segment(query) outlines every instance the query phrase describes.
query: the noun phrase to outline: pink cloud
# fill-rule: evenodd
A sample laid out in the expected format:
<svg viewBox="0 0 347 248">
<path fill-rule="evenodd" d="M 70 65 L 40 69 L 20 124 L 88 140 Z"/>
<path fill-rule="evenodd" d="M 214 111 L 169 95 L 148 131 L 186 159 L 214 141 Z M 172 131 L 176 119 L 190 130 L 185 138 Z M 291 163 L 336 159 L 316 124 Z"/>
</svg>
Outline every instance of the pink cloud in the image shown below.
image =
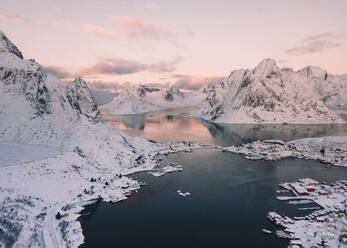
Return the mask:
<svg viewBox="0 0 347 248">
<path fill-rule="evenodd" d="M 21 23 L 28 23 L 29 21 L 29 20 L 21 16 L 17 15 L 9 15 L 1 13 L 0 14 L 0 20 L 8 20 Z"/>
<path fill-rule="evenodd" d="M 154 63 L 146 64 L 148 63 L 143 63 L 138 61 L 130 60 L 119 58 L 105 58 L 99 59 L 99 61 L 91 66 L 87 67 L 80 68 L 79 75 L 85 76 L 86 75 L 93 75 L 97 74 L 110 75 L 123 75 L 132 74 L 140 72 L 145 72 L 145 71 L 159 74 L 171 72 L 175 71 L 177 64 L 182 63 L 182 58 L 177 57 L 169 61 L 161 61 Z"/>
<path fill-rule="evenodd" d="M 341 34 L 337 34 L 329 32 L 327 33 L 323 33 L 309 36 L 303 39 L 300 45 L 294 47 L 286 50 L 287 54 L 294 56 L 298 56 L 302 55 L 313 54 L 327 51 L 328 50 L 334 49 L 347 46 L 346 45 L 347 35 L 346 33 Z"/>
<path fill-rule="evenodd" d="M 86 24 L 81 27 L 81 30 L 91 35 L 96 37 L 109 38 L 115 38 L 115 34 L 111 31 L 103 28 L 99 26 Z"/>
<path fill-rule="evenodd" d="M 175 80 L 175 85 L 180 88 L 185 89 L 193 90 L 197 90 L 206 85 L 215 83 L 220 81 L 224 78 L 223 77 L 215 76 L 199 76 L 189 75 L 179 74 L 175 74 L 170 77 Z"/>
<path fill-rule="evenodd" d="M 170 39 L 175 38 L 178 36 L 182 36 L 187 35 L 189 36 L 194 34 L 190 31 L 178 32 L 167 28 L 145 23 L 140 20 L 136 17 L 132 16 L 117 16 L 112 19 L 123 28 L 127 32 L 127 36 L 133 38 L 143 38 L 166 39 Z"/>
</svg>

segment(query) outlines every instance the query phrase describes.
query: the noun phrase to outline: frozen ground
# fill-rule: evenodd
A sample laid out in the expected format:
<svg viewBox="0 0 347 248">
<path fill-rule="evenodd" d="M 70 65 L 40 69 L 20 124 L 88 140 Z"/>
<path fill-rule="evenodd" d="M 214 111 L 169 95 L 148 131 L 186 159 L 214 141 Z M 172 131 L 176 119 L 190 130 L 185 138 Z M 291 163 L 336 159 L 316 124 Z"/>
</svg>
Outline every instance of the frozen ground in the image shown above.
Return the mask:
<svg viewBox="0 0 347 248">
<path fill-rule="evenodd" d="M 0 167 L 4 167 L 13 165 L 20 164 L 42 160 L 47 158 L 54 157 L 62 153 L 62 149 L 59 147 L 53 147 L 38 145 L 30 145 L 17 143 L 5 142 L 0 142 Z"/>
<path fill-rule="evenodd" d="M 223 148 L 223 151 L 244 154 L 247 159 L 254 160 L 262 159 L 269 160 L 278 160 L 291 157 L 309 159 L 317 160 L 330 165 L 347 167 L 347 136 L 327 136 L 329 137 L 309 138 L 296 140 L 289 142 L 285 142 L 278 140 L 257 141 L 252 143 L 239 146 L 232 146 Z"/>
</svg>

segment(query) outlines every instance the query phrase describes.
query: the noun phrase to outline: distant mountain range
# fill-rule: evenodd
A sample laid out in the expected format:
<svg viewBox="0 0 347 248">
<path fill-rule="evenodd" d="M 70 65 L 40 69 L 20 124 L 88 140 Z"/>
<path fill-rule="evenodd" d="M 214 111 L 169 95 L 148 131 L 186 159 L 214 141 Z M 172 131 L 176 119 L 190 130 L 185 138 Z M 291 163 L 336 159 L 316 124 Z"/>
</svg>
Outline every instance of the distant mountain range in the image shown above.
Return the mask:
<svg viewBox="0 0 347 248">
<path fill-rule="evenodd" d="M 205 119 L 217 122 L 232 123 L 303 123 L 307 124 L 320 123 L 341 123 L 344 121 L 333 111 L 344 112 L 347 108 L 346 94 L 347 96 L 347 80 L 342 76 L 329 75 L 326 71 L 318 67 L 309 66 L 297 71 L 287 68 L 279 68 L 274 60 L 270 59 L 264 59 L 253 69 L 243 69 L 234 71 L 226 78 L 223 81 L 207 87 L 203 91 L 207 96 L 203 102 L 200 109 L 199 116 Z"/>
<path fill-rule="evenodd" d="M 130 87 L 120 92 L 118 96 L 113 99 L 113 101 L 100 107 L 102 111 L 115 114 L 129 114 L 142 113 L 164 109 L 175 107 L 196 106 L 202 101 L 204 96 L 198 92 L 184 92 L 180 91 L 177 87 L 173 86 L 163 85 L 165 86 L 149 86 L 144 85 L 137 87 Z"/>
<path fill-rule="evenodd" d="M 337 115 L 347 113 L 347 78 L 343 75 L 331 75 L 319 67 L 309 66 L 297 71 L 287 68 L 279 68 L 273 59 L 264 59 L 253 69 L 243 69 L 234 71 L 226 78 L 220 82 L 206 86 L 199 91 L 184 93 L 174 86 L 160 86 L 152 87 L 144 85 L 139 87 L 129 87 L 121 92 L 119 96 L 115 97 L 112 102 L 101 107 L 102 111 L 117 114 L 130 114 L 148 112 L 173 107 L 195 106 L 198 110 L 197 117 L 216 122 L 229 123 L 266 123 L 270 124 L 291 123 L 303 124 L 326 123 L 340 123 L 345 122 Z"/>
</svg>

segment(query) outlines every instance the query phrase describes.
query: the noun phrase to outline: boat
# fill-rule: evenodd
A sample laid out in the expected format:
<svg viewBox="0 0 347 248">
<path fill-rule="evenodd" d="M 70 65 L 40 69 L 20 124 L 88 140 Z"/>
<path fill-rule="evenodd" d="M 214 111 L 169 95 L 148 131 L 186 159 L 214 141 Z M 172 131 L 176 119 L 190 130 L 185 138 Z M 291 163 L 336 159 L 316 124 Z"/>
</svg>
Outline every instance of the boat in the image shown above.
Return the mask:
<svg viewBox="0 0 347 248">
<path fill-rule="evenodd" d="M 272 234 L 272 231 L 271 231 L 267 229 L 262 229 L 263 232 L 267 234 Z"/>
</svg>

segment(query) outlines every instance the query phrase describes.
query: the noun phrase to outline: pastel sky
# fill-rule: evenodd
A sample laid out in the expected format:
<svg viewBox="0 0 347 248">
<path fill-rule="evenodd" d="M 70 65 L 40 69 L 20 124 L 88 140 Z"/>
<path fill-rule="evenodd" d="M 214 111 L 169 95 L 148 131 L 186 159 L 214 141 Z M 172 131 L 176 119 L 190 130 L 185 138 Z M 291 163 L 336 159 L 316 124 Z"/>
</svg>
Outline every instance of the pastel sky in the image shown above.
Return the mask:
<svg viewBox="0 0 347 248">
<path fill-rule="evenodd" d="M 34 58 L 64 80 L 69 80 L 78 74 L 90 82 L 99 83 L 99 88 L 112 89 L 113 82 L 128 83 L 176 83 L 185 88 L 196 88 L 202 84 L 214 81 L 229 74 L 233 70 L 241 68 L 254 68 L 264 57 L 274 58 L 280 66 L 287 66 L 299 69 L 307 65 L 321 66 L 334 74 L 347 73 L 347 0 L 200 0 L 101 0 L 97 1 L 87 0 L 1 0 L 0 19 L 0 28 L 20 49 L 26 58 Z"/>
</svg>

